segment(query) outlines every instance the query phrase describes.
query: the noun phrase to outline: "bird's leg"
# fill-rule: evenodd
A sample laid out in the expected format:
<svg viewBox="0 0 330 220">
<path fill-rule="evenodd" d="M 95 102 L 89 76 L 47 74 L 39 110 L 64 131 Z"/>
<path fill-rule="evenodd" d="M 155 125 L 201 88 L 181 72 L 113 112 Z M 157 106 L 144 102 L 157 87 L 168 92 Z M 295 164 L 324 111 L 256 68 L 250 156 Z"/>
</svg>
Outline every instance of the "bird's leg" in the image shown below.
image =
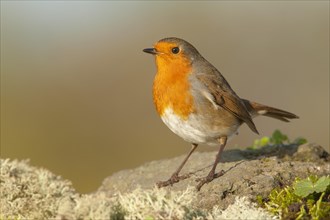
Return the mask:
<svg viewBox="0 0 330 220">
<path fill-rule="evenodd" d="M 159 188 L 164 187 L 169 185 L 173 185 L 173 183 L 176 183 L 183 179 L 189 178 L 187 177 L 189 176 L 185 176 L 179 177 L 179 173 L 191 155 L 197 147 L 199 145 L 195 144 L 192 144 L 192 147 L 190 151 L 183 161 L 182 162 L 178 168 L 167 181 L 161 181 L 156 183 L 156 184 L 158 187 Z"/>
<path fill-rule="evenodd" d="M 210 182 L 215 178 L 217 178 L 223 175 L 224 173 L 224 171 L 222 169 L 219 173 L 215 173 L 216 168 L 218 163 L 219 163 L 221 156 L 222 153 L 225 147 L 227 141 L 227 137 L 225 135 L 224 137 L 220 137 L 218 141 L 219 141 L 220 145 L 219 150 L 217 154 L 216 158 L 212 167 L 212 168 L 209 173 L 206 177 L 201 179 L 199 183 L 196 187 L 198 191 L 200 190 L 203 185 Z"/>
</svg>

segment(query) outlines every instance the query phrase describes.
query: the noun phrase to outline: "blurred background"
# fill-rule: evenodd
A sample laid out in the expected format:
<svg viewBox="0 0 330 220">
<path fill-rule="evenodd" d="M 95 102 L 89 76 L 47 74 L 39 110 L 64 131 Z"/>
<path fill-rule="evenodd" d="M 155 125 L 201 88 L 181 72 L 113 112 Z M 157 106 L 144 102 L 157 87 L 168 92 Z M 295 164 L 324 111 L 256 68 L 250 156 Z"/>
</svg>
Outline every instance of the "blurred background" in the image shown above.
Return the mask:
<svg viewBox="0 0 330 220">
<path fill-rule="evenodd" d="M 156 69 L 153 56 L 141 52 L 143 48 L 150 47 L 159 39 L 172 36 L 183 38 L 195 45 L 202 55 L 221 71 L 239 96 L 290 111 L 299 115 L 301 119 L 286 123 L 263 117 L 257 118 L 255 122 L 261 135 L 257 136 L 244 125 L 240 128 L 240 135 L 227 144 L 227 149 L 244 148 L 252 144 L 254 139 L 270 135 L 275 129 L 279 129 L 293 139 L 300 137 L 320 144 L 329 151 L 329 1 L 207 1 L 161 2 L 101 1 L 1 1 L 1 158 L 30 159 L 33 165 L 44 167 L 72 181 L 78 191 L 82 193 L 95 191 L 104 178 L 119 170 L 133 168 L 150 161 L 187 154 L 191 146 L 172 133 L 156 114 L 152 100 L 152 83 Z M 218 150 L 211 147 L 201 146 L 198 150 Z"/>
</svg>

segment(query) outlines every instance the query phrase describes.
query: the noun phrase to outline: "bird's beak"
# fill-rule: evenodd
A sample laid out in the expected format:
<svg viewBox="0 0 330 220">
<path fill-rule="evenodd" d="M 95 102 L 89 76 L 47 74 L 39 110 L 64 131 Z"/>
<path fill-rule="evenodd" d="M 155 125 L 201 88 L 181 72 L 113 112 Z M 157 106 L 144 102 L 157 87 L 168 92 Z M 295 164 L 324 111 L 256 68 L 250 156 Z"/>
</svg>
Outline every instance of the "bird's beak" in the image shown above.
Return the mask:
<svg viewBox="0 0 330 220">
<path fill-rule="evenodd" d="M 154 48 L 145 48 L 147 49 L 143 49 L 143 52 L 149 53 L 154 55 L 158 53 L 156 49 Z"/>
</svg>

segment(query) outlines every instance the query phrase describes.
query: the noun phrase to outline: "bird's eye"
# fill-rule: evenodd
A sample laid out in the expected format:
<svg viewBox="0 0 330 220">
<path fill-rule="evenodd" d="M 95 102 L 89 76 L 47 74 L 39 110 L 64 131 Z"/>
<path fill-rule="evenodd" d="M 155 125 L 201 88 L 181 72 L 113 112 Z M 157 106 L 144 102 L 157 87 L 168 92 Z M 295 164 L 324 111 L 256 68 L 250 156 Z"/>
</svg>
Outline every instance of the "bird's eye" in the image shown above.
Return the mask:
<svg viewBox="0 0 330 220">
<path fill-rule="evenodd" d="M 180 50 L 179 47 L 173 47 L 172 49 L 172 53 L 175 54 L 179 53 Z"/>
</svg>

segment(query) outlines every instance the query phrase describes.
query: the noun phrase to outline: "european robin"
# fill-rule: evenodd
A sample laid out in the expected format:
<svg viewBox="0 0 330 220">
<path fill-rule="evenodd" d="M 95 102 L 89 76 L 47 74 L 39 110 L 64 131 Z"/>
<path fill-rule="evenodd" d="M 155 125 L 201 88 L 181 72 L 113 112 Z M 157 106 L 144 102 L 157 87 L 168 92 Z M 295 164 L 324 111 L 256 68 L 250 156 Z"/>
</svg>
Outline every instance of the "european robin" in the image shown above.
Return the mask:
<svg viewBox="0 0 330 220">
<path fill-rule="evenodd" d="M 203 185 L 222 175 L 223 171 L 215 173 L 216 168 L 228 138 L 236 134 L 239 127 L 245 122 L 253 132 L 258 133 L 257 129 L 252 119 L 260 115 L 267 116 L 287 122 L 291 119 L 298 118 L 295 114 L 282 110 L 240 98 L 234 91 L 221 73 L 199 53 L 195 47 L 186 41 L 182 39 L 172 37 L 162 39 L 156 42 L 153 48 L 147 48 L 142 51 L 155 55 L 157 70 L 153 85 L 153 100 L 157 111 L 164 123 L 176 134 L 186 141 L 191 143 L 192 147 L 190 151 L 178 168 L 168 180 L 156 183 L 158 187 L 168 186 L 180 181 L 185 176 L 179 176 L 179 173 L 193 152 L 199 144 L 216 145 L 220 146 L 213 165 L 208 175 L 204 178 L 202 178 L 197 186 L 197 190 L 200 190 Z"/>
</svg>

